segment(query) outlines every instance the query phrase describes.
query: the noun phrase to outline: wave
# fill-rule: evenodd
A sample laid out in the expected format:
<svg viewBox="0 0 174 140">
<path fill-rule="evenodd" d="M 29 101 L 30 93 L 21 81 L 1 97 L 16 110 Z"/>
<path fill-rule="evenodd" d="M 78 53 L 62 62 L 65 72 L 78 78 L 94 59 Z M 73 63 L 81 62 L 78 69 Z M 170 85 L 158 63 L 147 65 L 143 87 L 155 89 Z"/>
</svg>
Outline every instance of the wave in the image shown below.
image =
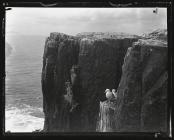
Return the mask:
<svg viewBox="0 0 174 140">
<path fill-rule="evenodd" d="M 43 129 L 44 120 L 43 115 L 42 108 L 38 108 L 27 105 L 22 105 L 18 107 L 14 107 L 10 106 L 6 107 L 5 114 L 5 132 L 9 131 L 12 132 L 31 132 L 36 130 L 37 129 Z"/>
</svg>

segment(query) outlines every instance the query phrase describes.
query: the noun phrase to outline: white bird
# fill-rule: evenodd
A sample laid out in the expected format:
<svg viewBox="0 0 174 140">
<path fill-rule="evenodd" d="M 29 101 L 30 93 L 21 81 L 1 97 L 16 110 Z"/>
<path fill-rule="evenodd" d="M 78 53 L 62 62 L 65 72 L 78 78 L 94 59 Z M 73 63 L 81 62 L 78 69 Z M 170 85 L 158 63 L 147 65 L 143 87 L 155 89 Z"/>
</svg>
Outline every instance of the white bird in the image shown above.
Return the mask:
<svg viewBox="0 0 174 140">
<path fill-rule="evenodd" d="M 115 89 L 112 89 L 112 92 L 115 98 L 117 98 L 117 93 Z"/>
<path fill-rule="evenodd" d="M 106 97 L 109 101 L 110 100 L 112 99 L 114 95 L 113 94 L 110 90 L 111 89 L 107 89 L 105 90 L 106 96 Z"/>
</svg>

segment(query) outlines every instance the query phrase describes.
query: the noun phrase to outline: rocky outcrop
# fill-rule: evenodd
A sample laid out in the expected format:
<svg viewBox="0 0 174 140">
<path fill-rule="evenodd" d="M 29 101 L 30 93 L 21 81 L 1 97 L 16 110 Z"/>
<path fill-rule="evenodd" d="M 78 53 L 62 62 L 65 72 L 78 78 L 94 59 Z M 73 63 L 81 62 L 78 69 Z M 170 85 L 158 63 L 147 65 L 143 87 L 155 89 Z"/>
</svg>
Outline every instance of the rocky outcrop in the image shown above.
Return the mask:
<svg viewBox="0 0 174 140">
<path fill-rule="evenodd" d="M 126 36 L 119 38 L 109 38 L 102 35 L 98 37 L 93 38 L 85 36 L 78 35 L 75 37 L 59 33 L 51 33 L 46 41 L 43 59 L 42 80 L 43 101 L 43 105 L 45 116 L 44 130 L 47 131 L 67 132 L 68 131 L 96 131 L 96 125 L 99 109 L 99 102 L 105 100 L 104 91 L 107 88 L 117 88 L 122 74 L 121 68 L 127 48 L 131 46 L 134 41 L 137 41 L 137 38 L 133 37 Z M 71 112 L 72 106 L 67 99 L 67 93 L 65 85 L 66 81 L 70 81 L 72 85 L 72 94 L 73 98 L 78 105 Z"/>
<path fill-rule="evenodd" d="M 121 76 L 121 67 L 123 63 L 123 59 L 126 52 L 128 46 L 132 46 L 131 45 L 134 40 L 132 39 L 102 39 L 94 40 L 86 39 L 82 39 L 80 43 L 79 59 L 80 73 L 82 87 L 82 91 L 81 92 L 84 96 L 84 100 L 82 103 L 83 108 L 82 110 L 82 114 L 84 119 L 82 123 L 86 125 L 83 126 L 87 126 L 86 130 L 90 130 L 95 131 L 96 127 L 97 115 L 98 117 L 99 101 L 105 100 L 105 94 L 103 93 L 106 88 L 114 88 L 116 89 L 119 83 Z"/>
<path fill-rule="evenodd" d="M 122 68 L 123 73 L 121 79 L 118 89 L 118 96 L 120 103 L 121 110 L 120 111 L 118 121 L 119 122 L 117 130 L 120 131 L 148 131 L 150 132 L 155 131 L 159 131 L 166 132 L 167 130 L 167 81 L 168 77 L 167 64 L 167 54 L 168 50 L 167 47 L 167 43 L 163 40 L 157 40 L 153 38 L 144 40 L 141 39 L 132 46 L 128 50 L 125 56 L 124 61 Z"/>
<path fill-rule="evenodd" d="M 42 80 L 43 101 L 43 105 L 45 117 L 44 128 L 45 131 L 67 131 L 70 129 L 69 126 L 69 119 L 70 115 L 69 111 L 70 107 L 69 103 L 64 99 L 64 94 L 65 96 L 66 92 L 65 82 L 70 81 L 70 70 L 72 66 L 77 64 L 78 62 L 78 56 L 79 46 L 77 40 L 76 40 L 71 36 L 59 33 L 51 33 L 50 35 L 47 39 L 45 44 L 45 48 L 43 58 Z M 77 95 L 80 93 L 76 93 Z"/>
<path fill-rule="evenodd" d="M 167 40 L 167 29 L 156 29 L 158 30 L 154 30 L 153 32 L 146 34 L 143 35 L 143 38 L 149 39 L 158 40 L 166 42 Z"/>
<path fill-rule="evenodd" d="M 103 101 L 104 102 L 100 102 L 100 106 L 99 117 L 98 116 L 96 131 L 99 132 L 115 132 L 117 129 L 117 122 L 118 124 L 117 118 L 118 120 L 117 116 L 119 116 L 119 110 L 118 106 L 119 104 L 117 99 L 115 97 L 115 99 Z"/>
<path fill-rule="evenodd" d="M 76 36 L 71 36 L 60 33 L 51 33 L 47 39 L 45 44 L 45 48 L 43 58 L 42 81 L 43 101 L 43 105 L 45 117 L 44 131 L 69 132 L 75 132 L 80 131 L 84 132 L 97 131 L 101 132 L 112 131 L 121 132 L 136 131 L 166 131 L 167 111 L 167 81 L 168 77 L 167 66 L 167 38 L 166 31 L 160 30 L 151 33 L 141 38 L 133 35 L 127 35 L 123 33 L 81 33 Z M 106 100 L 104 92 L 106 88 L 112 89 L 113 88 L 117 89 L 118 96 L 115 103 L 112 105 L 108 102 Z"/>
</svg>

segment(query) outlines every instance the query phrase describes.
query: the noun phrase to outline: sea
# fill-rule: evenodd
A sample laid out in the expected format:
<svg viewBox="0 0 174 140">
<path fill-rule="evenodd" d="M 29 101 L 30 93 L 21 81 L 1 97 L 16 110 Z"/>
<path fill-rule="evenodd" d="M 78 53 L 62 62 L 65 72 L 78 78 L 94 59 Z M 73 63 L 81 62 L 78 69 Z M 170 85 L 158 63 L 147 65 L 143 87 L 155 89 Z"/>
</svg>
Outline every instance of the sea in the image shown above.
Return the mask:
<svg viewBox="0 0 174 140">
<path fill-rule="evenodd" d="M 10 35 L 6 37 L 6 41 L 12 48 L 10 55 L 6 55 L 5 62 L 5 69 L 6 73 L 5 84 L 5 132 L 9 131 L 12 132 L 31 132 L 39 129 L 43 129 L 44 119 L 44 115 L 42 106 L 43 104 L 43 100 L 41 86 L 41 80 L 42 62 L 42 58 L 44 50 L 44 45 L 46 37 L 37 35 Z"/>
</svg>

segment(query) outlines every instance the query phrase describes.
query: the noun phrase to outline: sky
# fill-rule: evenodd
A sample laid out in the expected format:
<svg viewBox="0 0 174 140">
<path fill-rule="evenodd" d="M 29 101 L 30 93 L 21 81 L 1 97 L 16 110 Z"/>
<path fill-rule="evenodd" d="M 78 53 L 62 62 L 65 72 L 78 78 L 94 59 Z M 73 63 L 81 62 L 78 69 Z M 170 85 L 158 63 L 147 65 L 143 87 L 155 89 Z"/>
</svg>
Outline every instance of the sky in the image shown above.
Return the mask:
<svg viewBox="0 0 174 140">
<path fill-rule="evenodd" d="M 167 8 L 158 8 L 157 14 L 152 12 L 157 8 L 152 8 L 14 8 L 6 12 L 6 34 L 25 35 L 38 35 L 49 36 L 50 32 L 59 32 L 71 35 L 75 35 L 81 32 L 123 32 L 133 34 L 141 35 L 141 34 L 150 32 L 156 29 L 163 28 L 167 28 Z"/>
</svg>

